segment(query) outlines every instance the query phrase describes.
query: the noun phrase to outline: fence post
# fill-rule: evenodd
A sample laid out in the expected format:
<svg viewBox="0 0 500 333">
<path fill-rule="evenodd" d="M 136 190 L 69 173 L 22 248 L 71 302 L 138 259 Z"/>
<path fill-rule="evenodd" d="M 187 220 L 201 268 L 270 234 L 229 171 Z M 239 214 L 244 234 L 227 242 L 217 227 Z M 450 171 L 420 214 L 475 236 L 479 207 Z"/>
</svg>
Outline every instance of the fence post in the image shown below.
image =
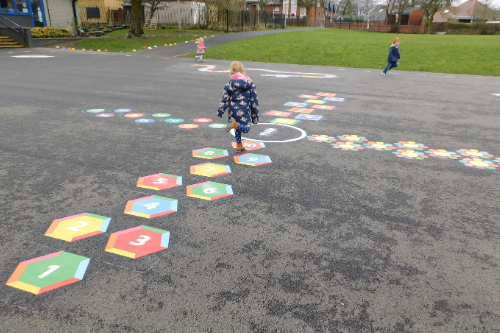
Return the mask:
<svg viewBox="0 0 500 333">
<path fill-rule="evenodd" d="M 229 11 L 230 10 L 226 9 L 226 24 L 227 28 L 226 29 L 226 33 L 228 33 L 229 19 Z"/>
</svg>

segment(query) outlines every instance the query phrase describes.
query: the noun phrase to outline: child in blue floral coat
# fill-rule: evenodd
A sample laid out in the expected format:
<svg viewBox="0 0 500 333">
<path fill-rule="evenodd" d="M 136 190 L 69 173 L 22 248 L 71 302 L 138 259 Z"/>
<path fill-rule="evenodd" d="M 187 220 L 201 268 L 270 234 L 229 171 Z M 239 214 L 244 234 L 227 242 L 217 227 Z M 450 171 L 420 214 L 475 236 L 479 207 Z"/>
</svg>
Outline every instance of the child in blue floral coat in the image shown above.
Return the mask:
<svg viewBox="0 0 500 333">
<path fill-rule="evenodd" d="M 221 117 L 229 106 L 228 119 L 234 118 L 232 123 L 228 130 L 235 129 L 236 147 L 236 152 L 241 152 L 245 150 L 242 144 L 241 137 L 241 133 L 248 133 L 250 129 L 250 121 L 254 124 L 258 124 L 258 109 L 259 105 L 255 85 L 250 78 L 245 75 L 245 70 L 243 64 L 237 61 L 233 61 L 230 66 L 231 80 L 225 85 L 224 92 L 218 111 L 218 117 Z"/>
</svg>

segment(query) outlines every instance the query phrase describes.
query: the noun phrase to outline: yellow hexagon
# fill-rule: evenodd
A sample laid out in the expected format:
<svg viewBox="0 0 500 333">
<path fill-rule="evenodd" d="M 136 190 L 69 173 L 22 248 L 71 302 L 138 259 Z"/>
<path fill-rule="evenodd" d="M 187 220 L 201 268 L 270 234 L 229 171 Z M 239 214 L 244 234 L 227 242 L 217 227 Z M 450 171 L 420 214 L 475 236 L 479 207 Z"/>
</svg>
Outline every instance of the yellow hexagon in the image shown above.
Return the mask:
<svg viewBox="0 0 500 333">
<path fill-rule="evenodd" d="M 230 167 L 227 165 L 212 163 L 202 163 L 204 164 L 195 165 L 190 167 L 190 170 L 191 174 L 199 175 L 209 177 L 214 177 L 231 173 Z"/>
<path fill-rule="evenodd" d="M 109 225 L 111 218 L 94 214 L 84 213 L 55 220 L 54 220 L 48 229 L 45 234 L 46 236 L 71 242 L 103 233 L 106 231 Z"/>
</svg>

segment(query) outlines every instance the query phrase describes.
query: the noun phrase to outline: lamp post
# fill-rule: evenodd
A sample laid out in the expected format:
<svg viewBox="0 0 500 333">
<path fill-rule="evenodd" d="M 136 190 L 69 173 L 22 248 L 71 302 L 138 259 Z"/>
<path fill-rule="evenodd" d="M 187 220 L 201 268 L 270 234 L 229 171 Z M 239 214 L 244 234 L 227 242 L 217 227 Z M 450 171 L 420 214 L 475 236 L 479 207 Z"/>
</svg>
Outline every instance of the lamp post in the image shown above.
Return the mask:
<svg viewBox="0 0 500 333">
<path fill-rule="evenodd" d="M 178 0 L 178 12 L 179 28 L 179 32 L 181 32 L 181 10 L 180 6 L 181 6 L 180 0 Z"/>
</svg>

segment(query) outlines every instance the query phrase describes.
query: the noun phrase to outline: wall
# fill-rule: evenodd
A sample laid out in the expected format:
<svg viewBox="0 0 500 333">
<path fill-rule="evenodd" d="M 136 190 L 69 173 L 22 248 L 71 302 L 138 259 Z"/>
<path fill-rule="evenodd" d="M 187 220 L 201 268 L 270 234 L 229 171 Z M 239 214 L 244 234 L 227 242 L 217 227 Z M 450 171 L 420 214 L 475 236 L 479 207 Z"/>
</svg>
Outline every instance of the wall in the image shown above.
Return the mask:
<svg viewBox="0 0 500 333">
<path fill-rule="evenodd" d="M 6 19 L 8 19 L 14 22 L 20 26 L 25 27 L 33 27 L 31 16 L 23 15 L 16 15 L 12 14 L 8 15 L 1 15 L 0 13 L 0 16 L 7 18 L 5 19 L 0 19 L 0 27 L 3 27 L 4 25 L 3 23 L 10 25 L 12 24 Z"/>
<path fill-rule="evenodd" d="M 419 10 L 412 12 L 409 16 L 408 26 L 409 25 L 420 25 L 423 17 L 424 15 L 424 11 L 423 9 L 419 9 Z"/>
<path fill-rule="evenodd" d="M 72 4 L 72 0 L 43 0 L 44 4 L 45 14 L 47 26 L 50 26 L 60 28 L 68 28 L 74 33 L 76 33 L 72 26 L 72 22 L 74 18 Z M 75 3 L 76 9 L 77 18 L 79 18 L 78 2 Z"/>
</svg>

